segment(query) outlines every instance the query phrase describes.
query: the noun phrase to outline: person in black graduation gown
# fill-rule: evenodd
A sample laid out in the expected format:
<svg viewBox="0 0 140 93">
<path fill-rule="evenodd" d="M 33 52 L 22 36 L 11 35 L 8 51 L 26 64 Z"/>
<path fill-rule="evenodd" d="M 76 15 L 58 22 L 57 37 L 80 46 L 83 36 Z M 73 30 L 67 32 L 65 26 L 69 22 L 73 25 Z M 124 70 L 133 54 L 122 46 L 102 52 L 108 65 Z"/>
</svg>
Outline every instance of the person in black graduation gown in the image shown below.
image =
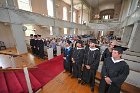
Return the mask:
<svg viewBox="0 0 140 93">
<path fill-rule="evenodd" d="M 38 43 L 37 41 L 38 51 L 39 57 L 42 59 L 44 59 L 44 55 L 45 57 L 44 52 L 44 42 L 41 38 L 41 35 L 38 35 Z"/>
<path fill-rule="evenodd" d="M 38 35 L 34 35 L 34 40 L 35 38 L 34 46 L 35 54 L 37 57 L 39 53 L 38 46 Z"/>
<path fill-rule="evenodd" d="M 33 54 L 35 54 L 35 50 L 34 46 L 35 44 L 35 40 L 32 33 L 31 35 L 30 33 L 30 43 L 31 49 Z"/>
<path fill-rule="evenodd" d="M 115 46 L 112 52 L 112 57 L 109 57 L 104 60 L 104 63 L 102 68 L 101 75 L 102 78 L 100 82 L 99 89 L 99 93 L 120 93 L 121 87 L 121 86 L 126 79 L 129 73 L 129 67 L 125 61 L 123 60 L 125 59 L 121 59 L 121 56 L 124 50 L 126 50 L 126 48 L 119 46 Z"/>
<path fill-rule="evenodd" d="M 81 81 L 81 73 L 83 60 L 84 54 L 83 41 L 79 40 L 77 42 L 77 46 L 78 47 L 74 48 L 72 56 L 72 60 L 73 66 L 72 65 L 73 70 L 72 74 L 73 76 L 71 77 L 75 77 L 78 78 L 78 83 L 82 82 Z"/>
<path fill-rule="evenodd" d="M 110 41 L 109 47 L 105 49 L 105 50 L 102 55 L 101 61 L 104 61 L 105 58 L 113 56 L 112 55 L 112 49 L 113 49 L 116 44 L 117 46 L 117 41 L 115 40 L 111 40 L 113 41 Z"/>
<path fill-rule="evenodd" d="M 82 78 L 83 82 L 80 84 L 89 83 L 90 83 L 90 87 L 92 92 L 94 91 L 95 78 L 96 72 L 98 68 L 100 60 L 100 53 L 99 49 L 95 47 L 97 43 L 97 40 L 95 39 L 91 40 L 90 39 L 89 49 L 86 49 L 84 57 L 83 70 L 83 74 Z"/>
<path fill-rule="evenodd" d="M 71 42 L 72 41 L 67 40 L 66 43 L 66 47 L 64 49 L 64 58 L 63 56 L 64 60 L 64 67 L 65 71 L 67 71 L 71 73 L 72 75 L 72 62 L 71 58 L 72 56 L 72 47 L 70 46 Z"/>
</svg>

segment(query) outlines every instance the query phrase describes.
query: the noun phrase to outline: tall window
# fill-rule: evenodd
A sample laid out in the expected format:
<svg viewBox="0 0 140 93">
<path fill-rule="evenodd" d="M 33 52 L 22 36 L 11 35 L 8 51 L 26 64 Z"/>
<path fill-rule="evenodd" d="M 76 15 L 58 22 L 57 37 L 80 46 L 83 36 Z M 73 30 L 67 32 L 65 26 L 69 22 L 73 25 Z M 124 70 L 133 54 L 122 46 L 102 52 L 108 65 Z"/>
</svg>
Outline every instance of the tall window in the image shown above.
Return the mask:
<svg viewBox="0 0 140 93">
<path fill-rule="evenodd" d="M 74 10 L 73 15 L 73 22 L 76 22 L 76 12 Z"/>
<path fill-rule="evenodd" d="M 74 29 L 74 34 L 76 34 L 76 29 Z"/>
<path fill-rule="evenodd" d="M 64 28 L 64 34 L 67 34 L 67 28 Z"/>
<path fill-rule="evenodd" d="M 25 36 L 30 36 L 30 34 L 35 34 L 34 30 L 32 25 L 23 25 L 28 28 L 27 29 L 25 32 Z"/>
<path fill-rule="evenodd" d="M 103 19 L 110 19 L 110 15 L 105 15 L 104 14 Z"/>
<path fill-rule="evenodd" d="M 32 11 L 31 6 L 30 0 L 18 0 L 18 5 L 19 9 L 25 10 L 28 11 Z"/>
<path fill-rule="evenodd" d="M 53 35 L 52 27 L 50 27 L 50 35 Z"/>
<path fill-rule="evenodd" d="M 65 7 L 63 7 L 63 20 L 67 20 L 67 8 Z"/>
<path fill-rule="evenodd" d="M 54 15 L 53 2 L 53 0 L 47 0 L 47 4 L 48 16 L 49 16 L 53 17 Z"/>
</svg>

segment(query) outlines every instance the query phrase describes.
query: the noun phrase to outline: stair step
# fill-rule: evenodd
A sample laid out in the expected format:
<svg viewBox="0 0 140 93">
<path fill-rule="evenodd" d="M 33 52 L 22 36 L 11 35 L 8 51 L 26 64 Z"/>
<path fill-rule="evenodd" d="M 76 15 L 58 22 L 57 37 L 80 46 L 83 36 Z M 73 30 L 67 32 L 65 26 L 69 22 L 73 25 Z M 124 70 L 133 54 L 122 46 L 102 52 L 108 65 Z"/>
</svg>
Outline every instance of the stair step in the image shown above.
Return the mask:
<svg viewBox="0 0 140 93">
<path fill-rule="evenodd" d="M 136 56 L 129 55 L 125 54 L 122 54 L 122 58 L 128 60 L 138 62 L 140 63 L 140 57 Z"/>
<path fill-rule="evenodd" d="M 131 70 L 135 71 L 140 72 L 140 63 L 132 61 L 126 60 L 125 61 L 129 66 L 130 70 Z"/>
<path fill-rule="evenodd" d="M 5 78 L 9 92 L 10 93 L 16 93 L 14 92 L 19 93 L 23 93 L 23 89 L 15 74 L 13 71 L 8 71 L 10 72 L 4 72 Z"/>
<path fill-rule="evenodd" d="M 33 91 L 35 92 L 41 88 L 43 86 L 41 84 L 31 72 L 29 72 L 29 76 L 30 78 L 31 84 L 33 87 Z"/>
<path fill-rule="evenodd" d="M 0 72 L 0 93 L 8 93 L 8 88 L 7 87 L 5 78 L 3 72 Z"/>
<path fill-rule="evenodd" d="M 15 74 L 21 85 L 24 91 L 24 93 L 28 93 L 28 89 L 26 81 L 25 76 L 23 71 L 15 71 Z"/>
</svg>

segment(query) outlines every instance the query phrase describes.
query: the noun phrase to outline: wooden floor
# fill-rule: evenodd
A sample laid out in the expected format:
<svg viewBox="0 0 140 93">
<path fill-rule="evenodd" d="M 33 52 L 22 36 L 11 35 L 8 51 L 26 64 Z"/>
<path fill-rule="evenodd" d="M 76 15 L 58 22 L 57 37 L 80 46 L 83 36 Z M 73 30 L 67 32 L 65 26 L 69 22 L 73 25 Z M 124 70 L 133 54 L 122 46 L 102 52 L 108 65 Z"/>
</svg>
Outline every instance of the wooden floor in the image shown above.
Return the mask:
<svg viewBox="0 0 140 93">
<path fill-rule="evenodd" d="M 72 79 L 69 75 L 68 77 L 68 73 L 63 73 L 63 72 L 61 73 L 52 80 L 45 85 L 39 92 L 40 93 L 91 93 L 89 85 L 84 85 L 84 86 L 80 84 L 78 84 L 77 79 L 73 78 Z M 28 67 L 36 65 L 42 62 L 43 61 L 47 60 L 48 59 L 43 60 L 39 58 L 34 56 L 30 53 L 26 53 L 26 54 L 21 55 L 17 57 L 14 57 L 14 62 L 15 60 L 16 64 L 17 67 L 21 67 L 25 65 L 30 66 Z M 0 53 L 16 54 L 16 52 L 17 54 L 16 49 L 12 48 L 11 49 L 7 49 L 7 50 L 0 51 Z M 7 63 L 7 60 L 2 57 L 1 56 L 0 54 L 0 65 L 2 66 L 6 65 L 4 64 Z M 95 90 L 94 93 L 98 93 L 98 88 L 99 87 L 95 86 Z"/>
<path fill-rule="evenodd" d="M 90 91 L 90 89 L 89 85 L 84 85 L 78 84 L 77 79 L 73 78 L 72 78 L 67 74 L 69 73 L 62 73 L 64 72 L 61 73 L 47 84 L 46 84 L 40 92 L 40 93 L 93 93 L 93 92 Z M 98 93 L 98 88 L 96 85 L 95 88 L 94 93 L 97 93 Z"/>
</svg>

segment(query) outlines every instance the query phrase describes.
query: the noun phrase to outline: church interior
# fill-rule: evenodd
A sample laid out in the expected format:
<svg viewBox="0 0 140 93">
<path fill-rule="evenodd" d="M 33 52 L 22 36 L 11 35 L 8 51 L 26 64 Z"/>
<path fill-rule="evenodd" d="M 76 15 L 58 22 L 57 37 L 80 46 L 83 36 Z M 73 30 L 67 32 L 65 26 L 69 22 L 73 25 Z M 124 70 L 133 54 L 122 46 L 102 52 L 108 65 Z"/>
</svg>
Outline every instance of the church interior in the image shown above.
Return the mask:
<svg viewBox="0 0 140 93">
<path fill-rule="evenodd" d="M 140 47 L 139 49 L 140 43 L 140 28 L 140 0 L 0 0 L 0 93 L 135 93 L 140 93 Z M 100 58 L 103 57 L 106 48 L 111 49 L 111 56 L 107 56 L 113 58 L 113 51 L 121 51 L 114 48 L 109 48 L 114 40 L 117 42 L 114 46 L 120 45 L 127 48 L 127 50 L 120 53 L 120 57 L 125 63 L 129 68 L 129 73 L 119 87 L 120 91 L 116 92 L 117 91 L 111 92 L 107 91 L 113 87 L 110 87 L 104 92 L 100 92 L 100 84 L 103 78 L 103 67 L 107 67 L 104 61 L 107 61 Z M 84 59 L 89 62 L 94 59 L 87 57 L 88 53 L 85 51 L 91 51 L 90 46 L 96 47 L 97 45 L 98 49 L 92 51 L 100 51 L 99 61 L 97 65 L 97 69 L 93 68 L 93 72 L 88 72 L 89 73 L 96 74 L 92 78 L 95 83 L 92 88 L 90 83 L 82 84 L 84 83 L 79 83 L 79 77 L 72 77 L 75 69 L 73 64 L 78 64 L 79 60 L 85 63 Z M 68 61 L 68 53 L 66 49 L 70 47 L 72 48 L 72 53 L 70 57 L 70 61 Z M 66 65 L 69 66 L 67 62 L 72 62 L 70 73 L 65 69 Z M 84 63 L 82 63 L 80 69 L 81 81 L 84 70 L 82 69 Z M 110 86 L 114 84 L 113 78 L 110 78 L 111 80 Z M 77 53 L 78 50 L 84 49 L 82 50 L 86 52 Z M 84 55 L 81 58 L 77 55 Z M 39 42 L 35 43 L 36 39 Z M 88 50 L 85 49 L 88 45 Z M 91 65 L 89 68 L 92 71 Z M 106 81 L 106 74 L 104 77 Z M 76 69 L 79 69 L 78 65 Z M 94 40 L 98 42 L 92 41 Z M 111 69 L 111 67 L 107 69 Z M 111 75 L 107 76 L 111 77 Z"/>
</svg>

